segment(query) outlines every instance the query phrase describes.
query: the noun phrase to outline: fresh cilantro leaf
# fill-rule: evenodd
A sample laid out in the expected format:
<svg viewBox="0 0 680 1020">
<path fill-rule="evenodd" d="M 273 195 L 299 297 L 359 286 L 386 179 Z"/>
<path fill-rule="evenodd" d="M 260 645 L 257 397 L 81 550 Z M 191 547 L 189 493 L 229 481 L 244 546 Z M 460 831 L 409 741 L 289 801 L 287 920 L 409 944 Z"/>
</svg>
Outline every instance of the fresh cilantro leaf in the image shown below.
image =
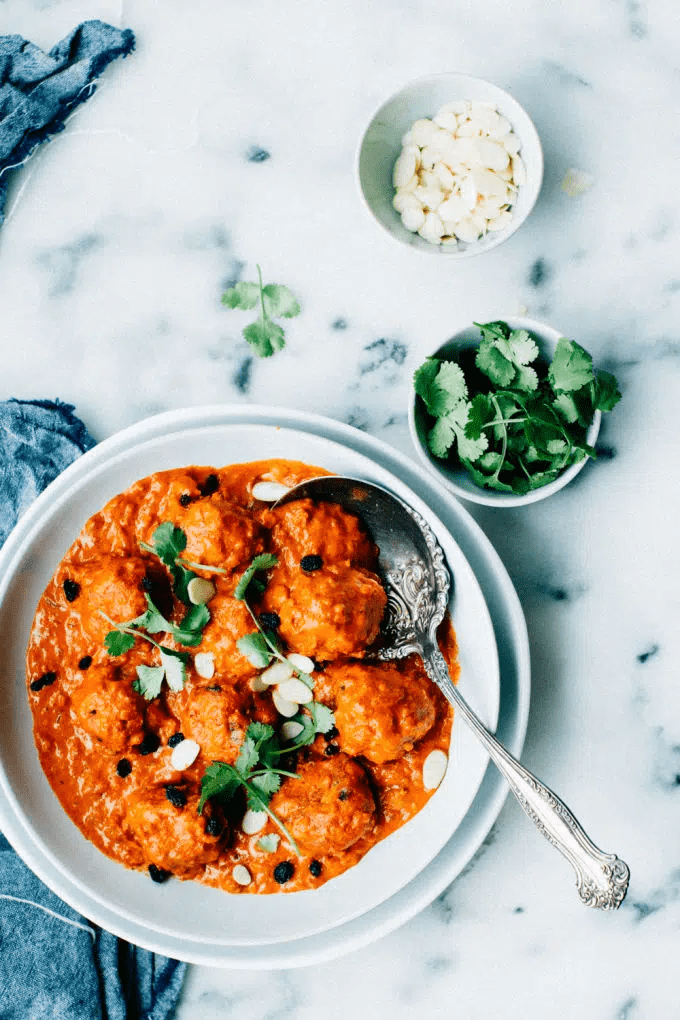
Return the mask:
<svg viewBox="0 0 680 1020">
<path fill-rule="evenodd" d="M 440 365 L 435 382 L 435 397 L 433 407 L 433 413 L 442 414 L 456 410 L 462 405 L 466 406 L 468 398 L 468 389 L 462 369 L 455 362 L 443 361 Z"/>
<path fill-rule="evenodd" d="M 260 287 L 257 283 L 249 282 L 237 282 L 234 286 L 226 290 L 221 299 L 223 304 L 227 307 L 233 309 L 249 310 L 257 306 L 260 300 Z"/>
<path fill-rule="evenodd" d="M 164 666 L 151 666 L 139 665 L 136 667 L 137 679 L 132 682 L 133 689 L 147 700 L 152 700 L 160 694 L 163 680 L 165 676 L 165 670 Z"/>
<path fill-rule="evenodd" d="M 248 587 L 258 571 L 270 569 L 278 565 L 278 558 L 273 554 L 265 553 L 256 556 L 240 578 L 234 592 L 234 598 L 245 602 Z"/>
<path fill-rule="evenodd" d="M 274 284 L 268 284 L 262 288 L 266 312 L 271 317 L 281 317 L 290 318 L 295 317 L 300 314 L 301 308 L 299 303 L 290 289 L 285 286 Z"/>
<path fill-rule="evenodd" d="M 165 672 L 166 679 L 171 690 L 175 692 L 181 691 L 184 687 L 186 678 L 186 667 L 189 658 L 187 653 L 182 653 L 162 645 L 160 650 L 161 662 Z"/>
<path fill-rule="evenodd" d="M 592 357 L 578 344 L 565 338 L 559 338 L 549 370 L 549 382 L 555 392 L 571 392 L 577 390 L 593 381 Z"/>
<path fill-rule="evenodd" d="M 430 413 L 434 413 L 432 409 L 435 405 L 436 398 L 434 390 L 434 384 L 441 363 L 436 357 L 428 357 L 416 371 L 413 378 L 415 392 L 422 399 Z"/>
<path fill-rule="evenodd" d="M 269 319 L 264 318 L 246 326 L 243 331 L 243 335 L 259 357 L 264 358 L 270 357 L 285 346 L 285 332 L 281 326 Z"/>
<path fill-rule="evenodd" d="M 311 715 L 316 732 L 324 734 L 329 732 L 335 726 L 335 718 L 331 709 L 323 703 L 313 701 L 306 706 Z"/>
<path fill-rule="evenodd" d="M 482 340 L 486 340 L 493 341 L 501 339 L 507 339 L 511 331 L 507 323 L 499 320 L 484 324 L 475 322 L 474 324 L 479 328 L 482 335 Z"/>
<path fill-rule="evenodd" d="M 239 282 L 227 290 L 222 297 L 222 302 L 227 308 L 249 310 L 259 305 L 260 313 L 257 320 L 244 328 L 243 335 L 259 357 L 269 357 L 285 346 L 285 334 L 283 328 L 272 320 L 276 318 L 292 318 L 300 313 L 300 305 L 290 289 L 282 285 L 270 284 L 263 286 L 261 268 L 257 265 L 258 283 Z"/>
<path fill-rule="evenodd" d="M 538 358 L 539 350 L 537 344 L 526 330 L 521 329 L 511 331 L 507 341 L 510 360 L 517 366 L 525 366 L 530 364 Z"/>
<path fill-rule="evenodd" d="M 216 797 L 229 801 L 240 787 L 242 783 L 241 777 L 234 767 L 224 762 L 216 761 L 207 767 L 201 779 L 201 794 L 198 805 L 198 813 L 201 814 L 206 801 L 211 798 Z"/>
<path fill-rule="evenodd" d="M 186 604 L 190 604 L 187 588 L 189 583 L 196 575 L 181 563 L 181 554 L 186 549 L 187 539 L 183 530 L 169 522 L 163 522 L 152 534 L 151 544 L 140 543 L 143 549 L 156 555 L 170 571 L 173 581 L 173 586 L 175 593 L 180 600 Z"/>
<path fill-rule="evenodd" d="M 429 358 L 417 371 L 414 376 L 414 382 L 416 390 L 425 403 L 429 413 L 436 417 L 446 414 L 466 403 L 468 395 L 467 387 L 463 372 L 455 362 L 440 361 L 435 358 Z"/>
<path fill-rule="evenodd" d="M 461 459 L 475 461 L 488 449 L 488 438 L 486 434 L 482 434 L 479 438 L 473 440 L 467 437 L 465 432 L 458 429 L 456 432 L 458 454 Z"/>
<path fill-rule="evenodd" d="M 275 833 L 262 835 L 257 841 L 257 846 L 265 852 L 274 853 L 278 848 L 281 837 Z"/>
<path fill-rule="evenodd" d="M 104 643 L 109 654 L 113 656 L 119 656 L 130 650 L 135 645 L 135 635 L 117 630 L 114 630 L 105 635 Z"/>
<path fill-rule="evenodd" d="M 515 376 L 515 367 L 496 345 L 496 341 L 485 340 L 481 342 L 475 361 L 478 368 L 497 386 L 506 387 L 511 384 Z"/>
<path fill-rule="evenodd" d="M 534 392 L 538 387 L 538 376 L 536 371 L 531 367 L 523 365 L 518 365 L 516 371 L 514 385 L 516 388 L 526 392 Z"/>
<path fill-rule="evenodd" d="M 479 394 L 472 399 L 465 428 L 465 434 L 468 439 L 477 439 L 482 435 L 482 431 L 495 417 L 495 408 L 491 399 L 487 395 Z"/>
<path fill-rule="evenodd" d="M 428 447 L 435 457 L 442 459 L 446 457 L 456 437 L 456 432 L 453 422 L 446 416 L 438 417 L 428 436 Z"/>
<path fill-rule="evenodd" d="M 579 415 L 573 396 L 566 393 L 560 393 L 553 401 L 553 406 L 557 411 L 568 423 L 572 424 L 578 421 Z"/>
<path fill-rule="evenodd" d="M 148 632 L 152 634 L 167 632 L 172 631 L 172 625 L 167 621 L 154 604 L 148 594 L 145 594 L 148 609 L 145 614 L 137 619 L 136 624 Z"/>
<path fill-rule="evenodd" d="M 151 539 L 151 545 L 142 542 L 143 548 L 154 553 L 168 568 L 173 568 L 177 559 L 186 548 L 187 539 L 183 530 L 169 522 L 164 522 L 154 530 Z"/>
<path fill-rule="evenodd" d="M 259 796 L 266 798 L 267 803 L 281 786 L 281 775 L 273 771 L 267 771 L 260 775 L 251 776 L 247 792 L 251 795 L 248 806 L 255 810 L 261 810 L 261 800 L 252 798 L 252 789 L 254 789 Z"/>
<path fill-rule="evenodd" d="M 259 632 L 255 632 L 243 636 L 237 640 L 237 646 L 239 650 L 251 664 L 257 669 L 265 669 L 271 662 L 274 655 L 268 645 L 264 635 Z"/>
<path fill-rule="evenodd" d="M 209 608 L 204 604 L 191 606 L 179 625 L 173 625 L 171 631 L 176 641 L 180 644 L 187 646 L 195 646 L 201 643 L 203 630 L 211 619 Z"/>
<path fill-rule="evenodd" d="M 597 372 L 595 389 L 596 393 L 594 403 L 596 409 L 606 412 L 612 410 L 621 399 L 621 395 L 616 378 L 608 372 L 602 370 Z"/>
</svg>

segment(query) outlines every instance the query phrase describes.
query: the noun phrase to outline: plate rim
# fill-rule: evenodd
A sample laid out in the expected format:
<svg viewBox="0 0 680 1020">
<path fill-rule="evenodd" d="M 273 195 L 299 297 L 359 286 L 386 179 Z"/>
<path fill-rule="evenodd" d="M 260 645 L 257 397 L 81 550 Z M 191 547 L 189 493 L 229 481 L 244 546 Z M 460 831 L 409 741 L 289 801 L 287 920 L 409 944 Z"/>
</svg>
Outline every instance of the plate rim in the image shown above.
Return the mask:
<svg viewBox="0 0 680 1020">
<path fill-rule="evenodd" d="M 24 514 L 0 552 L 0 596 L 14 559 L 21 554 L 25 536 L 29 534 L 46 503 L 65 499 L 78 478 L 141 442 L 170 431 L 219 425 L 279 425 L 338 442 L 379 463 L 430 505 L 422 491 L 433 490 L 441 503 L 466 526 L 478 550 L 482 550 L 508 609 L 515 630 L 518 683 L 514 739 L 506 744 L 517 755 L 523 745 L 528 719 L 530 682 L 528 633 L 517 594 L 497 553 L 471 514 L 417 465 L 397 449 L 346 424 L 316 414 L 275 407 L 222 404 L 182 408 L 148 417 L 108 437 L 73 463 L 51 483 Z M 162 933 L 119 917 L 97 901 L 88 904 L 87 916 L 114 934 L 154 951 L 193 963 L 253 969 L 299 966 L 330 959 L 373 941 L 411 918 L 447 886 L 474 855 L 498 816 L 508 792 L 496 782 L 480 823 L 459 864 L 447 867 L 442 858 L 463 822 L 431 863 L 407 885 L 367 912 L 326 931 L 279 943 L 239 946 L 209 944 Z M 87 894 L 61 873 L 57 882 L 35 858 L 33 836 L 21 818 L 12 814 L 4 834 L 41 880 L 82 914 Z M 489 767 L 463 821 L 467 822 L 488 783 Z M 5 790 L 0 786 L 0 820 L 6 823 Z M 457 533 L 451 533 L 467 560 L 470 556 Z M 418 488 L 401 472 L 410 473 L 419 483 Z M 418 882 L 424 872 L 431 872 L 430 881 Z M 490 608 L 494 633 L 498 625 Z M 438 861 L 436 882 L 431 870 Z M 436 507 L 431 507 L 433 514 L 443 519 Z M 13 829 L 12 822 L 19 822 L 19 833 Z M 477 578 L 486 600 L 487 594 L 481 581 Z"/>
</svg>

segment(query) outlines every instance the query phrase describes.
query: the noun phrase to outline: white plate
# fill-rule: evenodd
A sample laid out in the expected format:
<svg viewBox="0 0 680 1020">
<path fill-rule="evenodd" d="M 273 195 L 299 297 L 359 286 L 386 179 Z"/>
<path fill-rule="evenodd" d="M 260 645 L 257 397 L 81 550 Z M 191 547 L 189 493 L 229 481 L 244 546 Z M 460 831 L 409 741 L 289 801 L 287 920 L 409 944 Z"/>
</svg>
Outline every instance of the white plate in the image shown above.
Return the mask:
<svg viewBox="0 0 680 1020">
<path fill-rule="evenodd" d="M 373 850 L 356 868 L 314 892 L 270 897 L 232 896 L 191 883 L 172 882 L 160 887 L 108 860 L 86 842 L 60 809 L 37 763 L 24 691 L 23 655 L 35 602 L 58 561 L 86 519 L 111 496 L 150 471 L 190 463 L 217 464 L 283 455 L 371 479 L 392 489 L 429 518 L 443 545 L 457 581 L 453 615 L 461 636 L 462 688 L 488 724 L 495 725 L 498 687 L 494 631 L 479 587 L 462 551 L 447 531 L 461 532 L 482 553 L 483 568 L 496 581 L 495 601 L 500 603 L 514 646 L 510 652 L 520 694 L 510 747 L 517 753 L 525 732 L 528 690 L 528 657 L 524 625 L 515 594 L 487 542 L 466 514 L 396 452 L 340 424 L 294 412 L 255 408 L 202 408 L 170 413 L 145 421 L 101 444 L 66 471 L 25 515 L 0 555 L 0 626 L 13 638 L 3 650 L 0 664 L 5 681 L 0 708 L 7 723 L 0 773 L 0 819 L 4 833 L 33 870 L 62 898 L 93 920 L 128 940 L 185 960 L 231 966 L 288 966 L 334 955 L 403 921 L 439 891 L 429 882 L 420 881 L 427 872 L 450 881 L 474 852 L 499 810 L 505 793 L 494 788 L 493 806 L 450 855 L 451 840 L 470 827 L 470 808 L 485 771 L 486 758 L 462 727 L 454 727 L 454 757 L 447 781 L 416 820 Z M 445 528 L 427 508 L 437 501 L 449 516 Z M 414 495 L 409 480 L 426 499 Z M 449 859 L 442 872 L 442 854 Z"/>
</svg>

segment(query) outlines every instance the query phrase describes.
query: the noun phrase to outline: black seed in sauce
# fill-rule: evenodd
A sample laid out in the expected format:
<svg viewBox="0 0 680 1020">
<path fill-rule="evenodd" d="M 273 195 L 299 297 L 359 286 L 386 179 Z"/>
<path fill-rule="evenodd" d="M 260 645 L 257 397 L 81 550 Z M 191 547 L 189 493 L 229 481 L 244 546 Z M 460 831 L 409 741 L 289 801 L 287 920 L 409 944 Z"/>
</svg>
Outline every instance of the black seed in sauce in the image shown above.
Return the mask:
<svg viewBox="0 0 680 1020">
<path fill-rule="evenodd" d="M 337 744 L 329 743 L 324 749 L 324 755 L 329 757 L 334 756 L 340 753 L 340 748 Z"/>
<path fill-rule="evenodd" d="M 323 565 L 323 562 L 321 556 L 314 554 L 310 554 L 304 556 L 300 562 L 300 567 L 306 572 L 312 572 L 321 569 Z"/>
<path fill-rule="evenodd" d="M 340 801 L 346 801 L 350 795 L 350 791 L 346 789 L 342 789 L 337 796 Z"/>
<path fill-rule="evenodd" d="M 292 878 L 294 873 L 294 865 L 289 861 L 282 861 L 275 867 L 273 875 L 276 882 L 280 884 L 284 884 Z"/>
<path fill-rule="evenodd" d="M 93 659 L 91 655 L 87 655 L 80 659 L 78 665 L 80 670 L 87 670 L 92 664 Z"/>
<path fill-rule="evenodd" d="M 309 867 L 310 874 L 314 877 L 319 877 L 322 872 L 322 866 L 321 862 L 315 859 L 310 862 Z"/>
<path fill-rule="evenodd" d="M 78 597 L 80 593 L 80 585 L 71 579 L 68 578 L 63 581 L 63 588 L 65 596 L 68 602 L 74 602 Z"/>
<path fill-rule="evenodd" d="M 281 621 L 279 615 L 274 612 L 264 612 L 259 615 L 259 622 L 265 630 L 270 630 L 275 631 L 280 627 Z"/>
<path fill-rule="evenodd" d="M 129 759 L 123 758 L 117 763 L 116 771 L 119 777 L 124 778 L 128 776 L 132 771 L 132 765 Z"/>
<path fill-rule="evenodd" d="M 150 864 L 148 868 L 149 874 L 152 880 L 157 883 L 163 883 L 171 877 L 171 873 L 165 869 L 160 868 L 154 864 Z"/>
<path fill-rule="evenodd" d="M 219 480 L 217 474 L 212 473 L 207 476 L 203 482 L 199 484 L 199 490 L 202 496 L 208 496 L 216 492 L 219 487 Z"/>
<path fill-rule="evenodd" d="M 167 742 L 169 747 L 173 748 L 182 742 L 185 738 L 183 733 L 178 731 L 170 736 Z"/>
<path fill-rule="evenodd" d="M 192 497 L 190 493 L 182 493 L 179 498 L 179 502 L 182 507 L 186 507 L 190 505 L 192 501 Z"/>
<path fill-rule="evenodd" d="M 140 754 L 147 755 L 155 752 L 160 745 L 160 740 L 156 733 L 148 733 L 137 747 Z"/>
<path fill-rule="evenodd" d="M 205 826 L 205 831 L 207 835 L 214 836 L 219 836 L 222 831 L 222 826 L 218 819 L 213 816 L 208 819 Z"/>
<path fill-rule="evenodd" d="M 49 671 L 30 683 L 30 689 L 37 692 L 43 689 L 44 687 L 49 686 L 55 682 L 57 678 L 57 673 L 53 671 Z"/>
<path fill-rule="evenodd" d="M 186 806 L 187 799 L 185 791 L 182 788 L 169 783 L 165 788 L 166 798 L 176 807 L 180 808 Z"/>
<path fill-rule="evenodd" d="M 339 734 L 338 728 L 334 726 L 324 734 L 324 739 L 328 742 L 335 739 Z"/>
</svg>

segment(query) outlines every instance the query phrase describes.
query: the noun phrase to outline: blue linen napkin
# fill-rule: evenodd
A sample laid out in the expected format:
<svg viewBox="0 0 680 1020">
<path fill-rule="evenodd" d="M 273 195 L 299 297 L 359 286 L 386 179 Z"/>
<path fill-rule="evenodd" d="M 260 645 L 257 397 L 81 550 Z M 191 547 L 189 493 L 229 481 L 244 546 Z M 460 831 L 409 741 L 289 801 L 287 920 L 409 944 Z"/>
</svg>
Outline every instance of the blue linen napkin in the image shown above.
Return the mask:
<svg viewBox="0 0 680 1020">
<path fill-rule="evenodd" d="M 52 893 L 27 868 L 0 833 L 0 1020 L 170 1020 L 179 996 L 187 965 L 124 942 L 87 920 Z M 40 400 L 32 401 L 10 400 L 0 403 L 0 547 L 21 514 L 46 485 L 95 443 L 83 423 L 73 414 L 74 406 L 57 401 Z"/>
<path fill-rule="evenodd" d="M 19 35 L 0 36 L 0 225 L 2 220 L 10 171 L 24 163 L 36 146 L 64 128 L 67 116 L 95 92 L 97 78 L 109 63 L 120 56 L 127 56 L 135 47 L 135 38 L 131 29 L 120 30 L 97 20 L 83 22 L 47 53 Z"/>
</svg>

